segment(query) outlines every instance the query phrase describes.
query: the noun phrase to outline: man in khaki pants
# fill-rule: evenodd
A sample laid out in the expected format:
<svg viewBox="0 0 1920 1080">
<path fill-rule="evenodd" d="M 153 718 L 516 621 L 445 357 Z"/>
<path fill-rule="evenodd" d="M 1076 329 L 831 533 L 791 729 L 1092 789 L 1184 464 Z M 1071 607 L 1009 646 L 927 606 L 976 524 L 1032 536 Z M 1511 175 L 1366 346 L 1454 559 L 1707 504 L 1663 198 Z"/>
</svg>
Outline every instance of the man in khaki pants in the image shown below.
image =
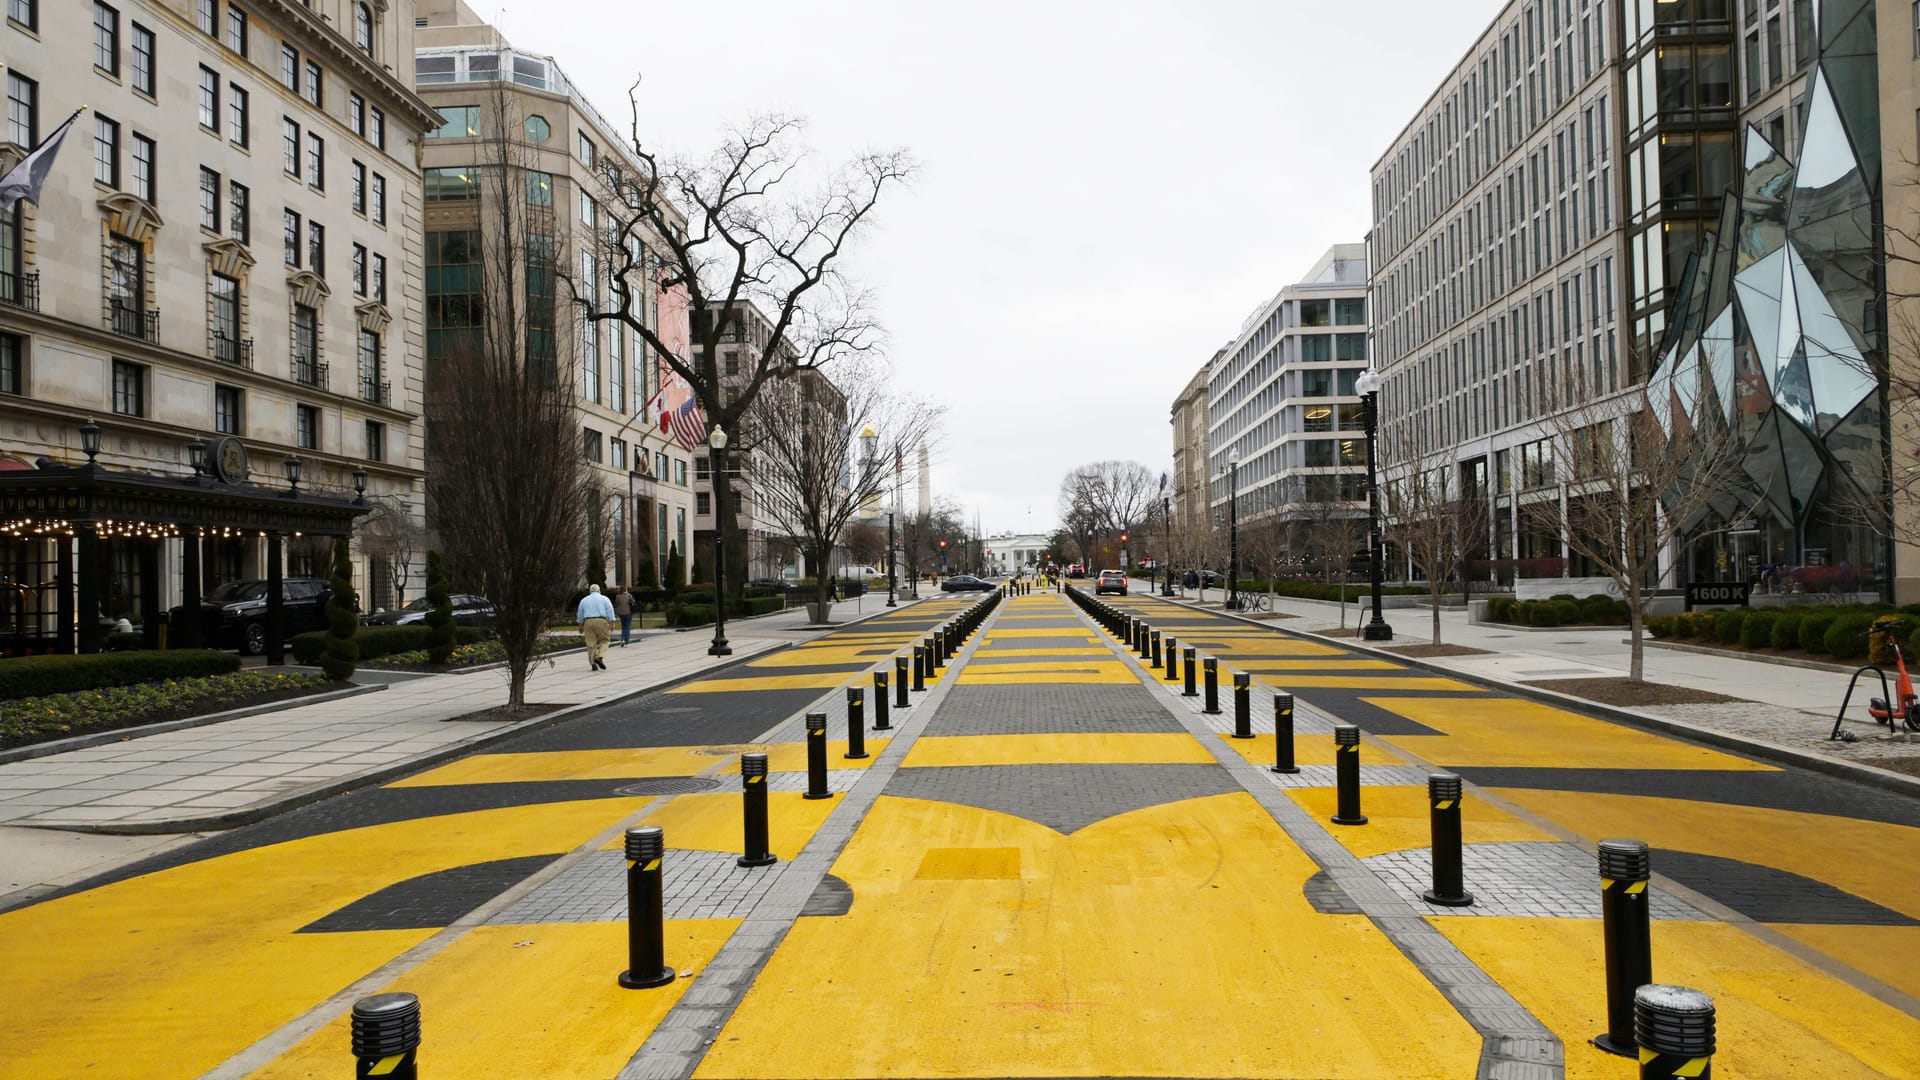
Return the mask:
<svg viewBox="0 0 1920 1080">
<path fill-rule="evenodd" d="M 577 616 L 587 650 L 591 670 L 608 670 L 604 659 L 610 641 L 610 623 L 614 615 L 613 604 L 602 594 L 599 584 L 590 584 L 589 592 L 580 603 Z"/>
</svg>

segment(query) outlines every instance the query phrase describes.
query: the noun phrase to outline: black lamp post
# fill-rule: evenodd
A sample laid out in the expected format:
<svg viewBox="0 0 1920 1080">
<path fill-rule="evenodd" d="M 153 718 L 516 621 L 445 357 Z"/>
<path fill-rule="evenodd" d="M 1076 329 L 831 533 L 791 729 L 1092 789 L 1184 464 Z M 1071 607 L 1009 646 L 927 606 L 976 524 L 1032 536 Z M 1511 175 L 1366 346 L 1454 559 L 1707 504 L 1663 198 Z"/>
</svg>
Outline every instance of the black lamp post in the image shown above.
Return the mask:
<svg viewBox="0 0 1920 1080">
<path fill-rule="evenodd" d="M 716 485 L 714 544 L 715 554 L 715 633 L 707 653 L 713 656 L 729 656 L 733 653 L 724 633 L 726 594 L 723 520 L 717 494 L 720 485 Z M 715 478 L 721 477 L 724 466 L 724 453 L 729 439 L 723 428 L 715 425 L 710 433 L 708 442 L 713 452 L 713 467 Z"/>
<path fill-rule="evenodd" d="M 1384 546 L 1379 527 L 1377 464 L 1376 459 L 1377 411 L 1377 397 L 1382 381 L 1378 373 L 1370 368 L 1356 379 L 1355 388 L 1362 398 L 1364 431 L 1366 436 L 1368 507 L 1368 559 L 1372 609 L 1369 621 L 1363 628 L 1362 638 L 1369 641 L 1385 641 L 1393 639 L 1392 629 L 1382 616 L 1382 581 Z"/>
<path fill-rule="evenodd" d="M 1241 606 L 1237 590 L 1237 475 L 1238 453 L 1237 449 L 1230 452 L 1228 466 L 1229 492 L 1229 525 L 1230 539 L 1229 562 L 1227 574 L 1229 590 L 1229 595 L 1225 606 L 1231 610 L 1238 610 Z"/>
<path fill-rule="evenodd" d="M 886 606 L 890 608 L 897 606 L 895 597 L 896 589 L 896 569 L 897 553 L 895 543 L 895 513 L 889 510 L 888 517 L 888 596 Z"/>
<path fill-rule="evenodd" d="M 1171 521 L 1169 511 L 1169 500 L 1163 496 L 1162 501 L 1163 532 L 1165 544 L 1159 560 L 1163 564 L 1164 576 L 1161 595 L 1168 598 L 1174 595 L 1171 577 L 1173 571 L 1171 533 Z"/>
</svg>

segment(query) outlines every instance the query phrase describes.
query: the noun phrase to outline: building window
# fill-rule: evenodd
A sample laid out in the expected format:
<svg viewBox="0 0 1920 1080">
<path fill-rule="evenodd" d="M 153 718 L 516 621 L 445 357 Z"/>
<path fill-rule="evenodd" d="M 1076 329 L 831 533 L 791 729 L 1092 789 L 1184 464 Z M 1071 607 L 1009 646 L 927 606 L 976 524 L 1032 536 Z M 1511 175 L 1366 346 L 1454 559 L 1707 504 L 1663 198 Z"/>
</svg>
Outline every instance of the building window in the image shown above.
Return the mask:
<svg viewBox="0 0 1920 1080">
<path fill-rule="evenodd" d="M 549 173 L 530 170 L 526 172 L 526 195 L 528 205 L 551 206 L 553 198 L 553 177 Z"/>
<path fill-rule="evenodd" d="M 302 235 L 300 215 L 291 209 L 284 209 L 283 214 L 283 235 L 284 261 L 287 266 L 296 268 L 300 266 L 301 241 Z"/>
<path fill-rule="evenodd" d="M 8 20 L 30 30 L 37 31 L 37 20 L 38 0 L 8 0 Z"/>
<path fill-rule="evenodd" d="M 386 209 L 386 190 L 385 177 L 375 172 L 371 178 L 371 219 L 374 224 L 384 226 L 387 220 Z"/>
<path fill-rule="evenodd" d="M 358 334 L 357 357 L 362 399 L 367 401 L 386 404 L 386 389 L 383 385 L 383 371 L 380 338 L 374 331 L 362 330 Z"/>
<path fill-rule="evenodd" d="M 366 460 L 373 462 L 384 462 L 386 458 L 386 425 L 380 421 L 369 420 L 365 421 L 366 440 Z"/>
<path fill-rule="evenodd" d="M 370 290 L 373 297 L 382 303 L 387 302 L 387 262 L 384 255 L 373 254 L 372 261 Z"/>
<path fill-rule="evenodd" d="M 283 117 L 283 172 L 297 178 L 301 175 L 300 160 L 300 129 L 298 124 L 290 118 Z"/>
<path fill-rule="evenodd" d="M 134 22 L 131 27 L 132 78 L 134 90 L 150 97 L 155 96 L 155 35 L 151 29 Z"/>
<path fill-rule="evenodd" d="M 370 56 L 373 55 L 373 16 L 370 8 L 366 2 L 355 2 L 353 10 L 353 39 L 355 46 Z"/>
<path fill-rule="evenodd" d="M 583 429 L 583 455 L 586 460 L 594 464 L 604 464 L 603 438 L 601 433 L 592 429 Z"/>
<path fill-rule="evenodd" d="M 306 165 L 306 175 L 307 183 L 316 190 L 324 190 L 324 142 L 320 135 L 310 132 L 307 136 Z"/>
<path fill-rule="evenodd" d="M 239 285 L 237 279 L 216 273 L 212 276 L 211 299 L 211 328 L 215 359 L 230 364 L 240 364 Z"/>
<path fill-rule="evenodd" d="M 1335 299 L 1334 306 L 1335 324 L 1340 325 L 1364 325 L 1366 321 L 1365 308 L 1365 300 L 1360 298 Z"/>
<path fill-rule="evenodd" d="M 316 61 L 309 59 L 305 61 L 305 82 L 302 88 L 303 97 L 310 103 L 318 107 L 323 106 L 324 98 L 322 69 Z"/>
<path fill-rule="evenodd" d="M 423 170 L 424 201 L 468 201 L 478 199 L 479 193 L 475 166 L 462 167 L 430 168 Z"/>
<path fill-rule="evenodd" d="M 17 202 L 11 210 L 0 212 L 0 303 L 18 304 L 29 297 L 23 296 L 25 283 L 22 278 L 24 264 L 20 233 L 22 208 Z"/>
<path fill-rule="evenodd" d="M 356 160 L 351 162 L 350 204 L 353 212 L 364 216 L 366 212 L 366 169 L 363 163 Z"/>
<path fill-rule="evenodd" d="M 291 44 L 282 43 L 279 55 L 279 80 L 286 88 L 299 92 L 299 56 L 297 51 Z"/>
<path fill-rule="evenodd" d="M 96 182 L 117 189 L 119 185 L 119 123 L 96 113 L 95 120 L 95 146 L 94 150 Z"/>
<path fill-rule="evenodd" d="M 248 92 L 236 84 L 229 84 L 229 105 L 228 109 L 229 129 L 229 140 L 236 146 L 245 147 L 250 144 L 250 101 Z"/>
<path fill-rule="evenodd" d="M 364 97 L 356 92 L 350 92 L 348 110 L 347 110 L 350 129 L 355 135 L 364 137 L 366 128 L 366 109 Z"/>
<path fill-rule="evenodd" d="M 688 474 L 687 461 L 683 459 L 674 459 L 673 464 L 674 484 L 681 486 L 688 486 Z"/>
<path fill-rule="evenodd" d="M 8 96 L 7 131 L 7 141 L 23 147 L 30 148 L 37 144 L 37 82 L 31 79 L 9 71 L 7 77 Z"/>
<path fill-rule="evenodd" d="M 250 192 L 246 186 L 233 181 L 229 186 L 229 234 L 243 244 L 250 244 Z"/>
<path fill-rule="evenodd" d="M 597 153 L 595 145 L 585 134 L 579 134 L 578 139 L 578 156 L 581 161 L 591 168 L 596 164 Z"/>
<path fill-rule="evenodd" d="M 245 12 L 236 5 L 229 2 L 226 25 L 226 44 L 230 50 L 242 57 L 248 56 L 249 47 L 248 18 Z"/>
<path fill-rule="evenodd" d="M 597 205 L 595 201 L 585 190 L 579 192 L 579 213 L 581 222 L 591 231 L 595 228 L 597 217 Z"/>
<path fill-rule="evenodd" d="M 374 107 L 369 109 L 367 138 L 369 142 L 377 148 L 384 150 L 384 114 L 381 109 Z"/>
<path fill-rule="evenodd" d="M 319 384 L 318 334 L 317 311 L 307 305 L 295 304 L 293 308 L 293 374 L 297 382 L 311 386 Z"/>
<path fill-rule="evenodd" d="M 196 7 L 196 24 L 199 30 L 210 37 L 217 37 L 218 27 L 217 22 L 218 0 L 197 0 Z"/>
<path fill-rule="evenodd" d="M 218 132 L 219 75 L 211 69 L 203 66 L 199 70 L 199 121 L 201 126 L 211 131 Z"/>
<path fill-rule="evenodd" d="M 322 224 L 309 220 L 307 227 L 307 269 L 316 275 L 324 277 L 325 273 L 324 251 L 325 247 L 325 230 Z"/>
<path fill-rule="evenodd" d="M 155 172 L 155 144 L 153 140 L 136 132 L 131 135 L 131 153 L 133 190 L 136 195 L 151 205 L 156 203 Z"/>
<path fill-rule="evenodd" d="M 367 271 L 367 250 L 363 245 L 356 243 L 352 245 L 351 262 L 351 280 L 354 293 L 359 296 L 365 296 L 367 291 L 366 287 Z"/>
<path fill-rule="evenodd" d="M 528 116 L 524 124 L 524 128 L 527 138 L 534 143 L 543 143 L 551 137 L 551 126 L 545 118 L 537 114 Z"/>
<path fill-rule="evenodd" d="M 115 358 L 112 363 L 113 410 L 116 414 L 137 417 L 144 417 L 144 386 L 146 370 L 144 366 Z"/>
<path fill-rule="evenodd" d="M 613 468 L 624 471 L 627 467 L 628 459 L 628 444 L 622 439 L 615 438 L 610 440 L 609 449 L 609 463 Z"/>
<path fill-rule="evenodd" d="M 217 232 L 219 228 L 219 218 L 218 213 L 220 178 L 218 173 L 202 165 L 199 170 L 200 182 L 200 223 L 202 228 Z"/>
<path fill-rule="evenodd" d="M 469 138 L 479 136 L 480 107 L 476 105 L 453 105 L 440 107 L 438 111 L 442 121 L 441 125 L 426 132 L 426 138 Z"/>
<path fill-rule="evenodd" d="M 115 76 L 119 74 L 118 40 L 119 36 L 119 14 L 117 10 L 96 0 L 93 10 L 94 34 L 94 63 L 97 68 Z"/>
<path fill-rule="evenodd" d="M 214 426 L 216 433 L 237 436 L 243 434 L 243 391 L 238 387 L 216 385 L 214 389 Z"/>
<path fill-rule="evenodd" d="M 25 395 L 25 339 L 19 335 L 0 333 L 0 394 Z"/>
<path fill-rule="evenodd" d="M 696 502 L 695 510 L 697 515 L 706 515 L 711 513 L 711 497 L 709 492 L 701 491 L 695 494 Z"/>
<path fill-rule="evenodd" d="M 695 482 L 707 482 L 711 481 L 710 459 L 704 456 L 694 458 Z"/>
<path fill-rule="evenodd" d="M 314 450 L 319 450 L 320 411 L 318 407 L 300 404 L 296 408 L 296 443 L 299 448 Z"/>
</svg>

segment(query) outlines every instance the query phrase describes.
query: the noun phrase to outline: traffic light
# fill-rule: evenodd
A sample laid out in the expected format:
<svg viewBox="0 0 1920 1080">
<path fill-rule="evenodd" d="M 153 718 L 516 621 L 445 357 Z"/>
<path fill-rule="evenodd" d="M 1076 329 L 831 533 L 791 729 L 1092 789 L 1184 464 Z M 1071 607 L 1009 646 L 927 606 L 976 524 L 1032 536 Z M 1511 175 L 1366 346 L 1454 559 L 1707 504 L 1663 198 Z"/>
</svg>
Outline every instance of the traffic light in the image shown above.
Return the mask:
<svg viewBox="0 0 1920 1080">
<path fill-rule="evenodd" d="M 939 548 L 943 551 L 947 548 L 949 542 L 945 539 L 939 539 L 938 544 Z"/>
<path fill-rule="evenodd" d="M 1129 534 L 1124 530 L 1120 537 L 1120 540 L 1123 545 L 1129 542 Z"/>
</svg>

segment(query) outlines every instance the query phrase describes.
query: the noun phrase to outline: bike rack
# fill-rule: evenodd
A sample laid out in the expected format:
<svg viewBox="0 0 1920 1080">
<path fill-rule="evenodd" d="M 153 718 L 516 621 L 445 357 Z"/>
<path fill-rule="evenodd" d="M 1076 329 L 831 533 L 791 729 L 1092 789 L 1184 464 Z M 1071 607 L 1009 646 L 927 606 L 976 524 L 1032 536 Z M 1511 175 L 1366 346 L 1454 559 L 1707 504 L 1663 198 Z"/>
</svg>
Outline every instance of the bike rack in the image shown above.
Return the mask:
<svg viewBox="0 0 1920 1080">
<path fill-rule="evenodd" d="M 1866 665 L 1857 669 L 1850 680 L 1849 688 L 1841 706 L 1833 728 L 1829 736 L 1829 741 L 1840 739 L 1842 727 L 1847 707 L 1860 677 L 1870 671 L 1878 677 L 1882 685 L 1882 700 L 1888 703 L 1888 715 L 1885 719 L 1890 729 L 1897 732 L 1899 728 L 1895 718 L 1897 714 L 1904 711 L 1904 703 L 1896 703 L 1888 686 L 1885 671 L 1876 665 Z M 1880 718 L 1873 718 L 1874 724 L 1880 723 Z"/>
</svg>

